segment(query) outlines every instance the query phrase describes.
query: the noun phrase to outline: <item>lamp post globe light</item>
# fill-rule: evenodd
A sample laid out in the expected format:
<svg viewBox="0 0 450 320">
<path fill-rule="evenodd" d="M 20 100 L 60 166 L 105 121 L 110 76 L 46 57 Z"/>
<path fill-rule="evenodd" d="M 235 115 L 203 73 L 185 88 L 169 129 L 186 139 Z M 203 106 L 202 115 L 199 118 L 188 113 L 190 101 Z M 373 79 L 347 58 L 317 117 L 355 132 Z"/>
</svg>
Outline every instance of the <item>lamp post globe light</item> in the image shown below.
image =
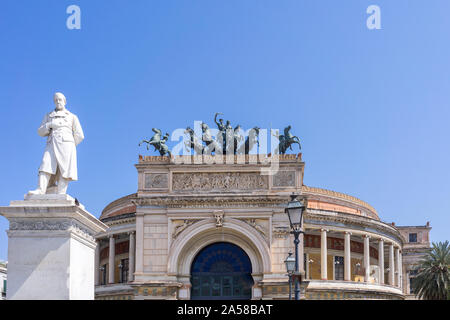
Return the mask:
<svg viewBox="0 0 450 320">
<path fill-rule="evenodd" d="M 301 231 L 302 227 L 303 218 L 303 214 L 305 207 L 306 198 L 301 202 L 297 200 L 298 194 L 294 193 L 290 195 L 291 199 L 285 209 L 285 212 L 288 216 L 290 224 L 291 229 L 292 229 L 291 233 L 294 234 L 295 254 L 295 269 L 294 273 L 295 281 L 295 300 L 300 300 L 300 296 L 299 275 L 298 271 L 299 271 L 298 263 L 299 261 L 298 253 L 299 235 L 304 231 Z"/>
<path fill-rule="evenodd" d="M 295 257 L 293 257 L 291 252 L 289 252 L 289 254 L 285 261 L 286 268 L 289 278 L 289 299 L 290 301 L 292 297 L 291 293 L 292 281 L 292 276 L 295 271 Z"/>
</svg>

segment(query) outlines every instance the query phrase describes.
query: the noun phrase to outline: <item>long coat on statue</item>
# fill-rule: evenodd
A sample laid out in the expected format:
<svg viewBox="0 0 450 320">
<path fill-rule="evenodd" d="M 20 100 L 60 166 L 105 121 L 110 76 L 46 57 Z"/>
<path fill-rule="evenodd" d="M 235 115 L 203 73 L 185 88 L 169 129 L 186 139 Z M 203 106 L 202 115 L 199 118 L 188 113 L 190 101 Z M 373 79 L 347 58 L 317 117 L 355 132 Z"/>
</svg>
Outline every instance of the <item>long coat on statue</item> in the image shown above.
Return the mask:
<svg viewBox="0 0 450 320">
<path fill-rule="evenodd" d="M 76 146 L 85 138 L 79 121 L 76 115 L 65 109 L 60 111 L 55 110 L 47 114 L 44 118 L 38 130 L 38 134 L 43 137 L 47 136 L 47 142 L 41 165 L 39 170 L 54 175 L 59 171 L 63 178 L 74 181 L 78 179 L 77 172 L 77 161 Z"/>
</svg>

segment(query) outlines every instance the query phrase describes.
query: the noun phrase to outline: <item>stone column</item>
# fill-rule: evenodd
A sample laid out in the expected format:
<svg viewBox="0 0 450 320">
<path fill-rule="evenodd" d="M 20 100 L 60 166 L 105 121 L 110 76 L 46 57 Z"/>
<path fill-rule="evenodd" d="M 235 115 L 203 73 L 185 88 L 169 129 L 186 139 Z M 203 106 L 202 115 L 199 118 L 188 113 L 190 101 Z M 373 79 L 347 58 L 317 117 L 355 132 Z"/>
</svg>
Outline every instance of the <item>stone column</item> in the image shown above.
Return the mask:
<svg viewBox="0 0 450 320">
<path fill-rule="evenodd" d="M 391 243 L 389 245 L 389 269 L 388 278 L 389 282 L 388 283 L 393 286 L 395 285 L 394 260 L 394 245 L 395 244 Z"/>
<path fill-rule="evenodd" d="M 128 281 L 131 282 L 134 280 L 135 262 L 135 234 L 134 232 L 130 232 L 129 235 L 130 235 L 129 242 L 129 266 Z"/>
<path fill-rule="evenodd" d="M 399 253 L 399 261 L 400 269 L 399 267 L 400 273 L 400 287 L 402 290 L 402 292 L 404 287 L 403 276 L 403 267 L 402 254 L 402 250 L 400 250 Z"/>
<path fill-rule="evenodd" d="M 109 271 L 108 283 L 110 283 L 111 284 L 115 282 L 115 272 L 114 274 L 115 268 L 115 239 L 113 235 L 110 235 L 109 238 L 109 260 L 108 273 Z"/>
<path fill-rule="evenodd" d="M 350 241 L 351 233 L 349 232 L 345 232 L 344 249 L 344 280 L 347 281 L 351 281 L 351 239 Z"/>
<path fill-rule="evenodd" d="M 410 272 L 408 271 L 407 270 L 406 275 L 405 279 L 406 277 L 405 288 L 406 290 L 404 292 L 405 294 L 409 294 L 411 290 L 410 287 Z"/>
<path fill-rule="evenodd" d="M 378 258 L 379 274 L 379 284 L 384 284 L 384 243 L 383 239 L 380 239 L 379 242 L 378 254 Z"/>
<path fill-rule="evenodd" d="M 325 229 L 321 229 L 321 279 L 324 280 L 328 280 L 327 271 L 327 231 L 329 231 Z"/>
<path fill-rule="evenodd" d="M 299 267 L 299 271 L 300 273 L 304 273 L 305 272 L 304 259 L 304 235 L 302 232 L 299 236 L 299 240 L 298 255 L 299 262 L 298 260 Z"/>
<path fill-rule="evenodd" d="M 369 282 L 370 274 L 370 238 L 367 234 L 363 236 L 364 240 L 364 261 L 365 275 L 364 280 L 365 282 Z"/>
<path fill-rule="evenodd" d="M 400 276 L 401 278 L 401 264 L 400 260 L 401 258 L 400 254 L 400 250 L 397 246 L 397 248 L 395 248 L 395 253 L 396 277 L 396 281 L 395 279 L 396 285 L 397 287 L 401 287 Z"/>
<path fill-rule="evenodd" d="M 100 285 L 100 276 L 99 271 L 100 273 L 100 250 L 101 240 L 96 239 L 95 259 L 94 272 L 95 284 L 96 286 Z"/>
</svg>

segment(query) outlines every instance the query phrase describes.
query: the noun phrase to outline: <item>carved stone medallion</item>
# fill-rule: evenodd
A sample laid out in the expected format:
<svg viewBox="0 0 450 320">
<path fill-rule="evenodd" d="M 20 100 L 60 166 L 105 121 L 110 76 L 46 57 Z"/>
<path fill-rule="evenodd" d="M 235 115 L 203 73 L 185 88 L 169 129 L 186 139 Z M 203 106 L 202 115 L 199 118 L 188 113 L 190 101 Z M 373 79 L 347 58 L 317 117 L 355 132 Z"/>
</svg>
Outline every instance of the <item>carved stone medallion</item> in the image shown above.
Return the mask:
<svg viewBox="0 0 450 320">
<path fill-rule="evenodd" d="M 276 187 L 295 187 L 295 171 L 279 171 L 278 173 L 273 176 L 273 186 Z"/>
<path fill-rule="evenodd" d="M 146 173 L 144 177 L 144 188 L 147 189 L 167 189 L 168 187 L 168 174 L 166 173 Z"/>
</svg>

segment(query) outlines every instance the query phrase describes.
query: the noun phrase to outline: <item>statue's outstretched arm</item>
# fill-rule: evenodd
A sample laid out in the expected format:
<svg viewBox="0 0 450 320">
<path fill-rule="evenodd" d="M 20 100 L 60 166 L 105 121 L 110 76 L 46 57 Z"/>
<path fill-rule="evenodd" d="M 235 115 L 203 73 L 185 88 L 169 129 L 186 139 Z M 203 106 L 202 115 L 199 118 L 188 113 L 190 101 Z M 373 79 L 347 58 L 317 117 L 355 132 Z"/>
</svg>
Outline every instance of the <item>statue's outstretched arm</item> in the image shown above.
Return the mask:
<svg viewBox="0 0 450 320">
<path fill-rule="evenodd" d="M 220 125 L 217 121 L 217 117 L 219 114 L 223 114 L 221 113 L 216 113 L 214 119 L 214 121 L 219 128 L 220 126 Z"/>
</svg>

